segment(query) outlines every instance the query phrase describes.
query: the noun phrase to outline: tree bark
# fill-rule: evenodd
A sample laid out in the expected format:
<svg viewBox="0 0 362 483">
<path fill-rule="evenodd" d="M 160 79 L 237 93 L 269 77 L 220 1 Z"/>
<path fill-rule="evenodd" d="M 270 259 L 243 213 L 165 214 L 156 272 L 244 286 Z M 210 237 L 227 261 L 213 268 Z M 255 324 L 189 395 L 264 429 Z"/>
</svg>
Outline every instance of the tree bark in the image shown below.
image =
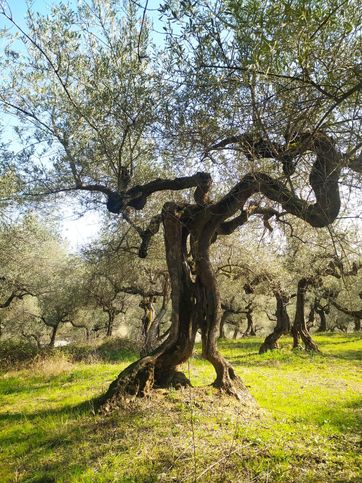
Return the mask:
<svg viewBox="0 0 362 483">
<path fill-rule="evenodd" d="M 219 338 L 222 339 L 226 339 L 225 326 L 226 322 L 230 315 L 230 313 L 228 310 L 224 310 L 221 317 L 220 323 L 220 327 Z"/>
<path fill-rule="evenodd" d="M 55 344 L 56 337 L 59 326 L 59 323 L 58 323 L 54 325 L 50 327 L 52 327 L 50 340 L 49 345 L 50 348 L 54 348 Z"/>
<path fill-rule="evenodd" d="M 206 227 L 198 238 L 191 245 L 193 252 L 193 257 L 195 262 L 197 311 L 198 324 L 201 328 L 202 344 L 202 351 L 203 357 L 213 365 L 216 373 L 216 378 L 212 386 L 219 388 L 221 391 L 234 396 L 240 399 L 251 398 L 247 389 L 232 367 L 219 352 L 217 346 L 217 340 L 220 332 L 221 308 L 220 294 L 217 285 L 216 278 L 211 265 L 209 254 L 209 249 L 213 234 L 206 220 Z"/>
<path fill-rule="evenodd" d="M 326 332 L 327 330 L 327 323 L 325 307 L 322 307 L 322 306 L 318 304 L 315 308 L 315 311 L 320 318 L 320 322 L 317 332 Z"/>
<path fill-rule="evenodd" d="M 131 396 L 145 397 L 153 387 L 181 387 L 191 383 L 182 373 L 177 371 L 177 366 L 185 361 L 191 356 L 194 345 L 197 328 L 197 322 L 194 316 L 196 307 L 192 280 L 189 266 L 187 262 L 187 254 L 186 243 L 188 231 L 180 219 L 178 207 L 172 203 L 167 203 L 164 207 L 163 216 L 166 256 L 171 285 L 172 315 L 172 325 L 167 339 L 156 349 L 149 354 L 130 365 L 113 381 L 108 390 L 98 401 L 101 410 L 107 412 L 121 405 L 125 398 Z"/>
<path fill-rule="evenodd" d="M 205 224 L 195 223 L 193 233 L 182 216 L 183 209 L 172 203 L 166 203 L 163 210 L 163 216 L 166 256 L 171 286 L 172 314 L 172 322 L 168 338 L 156 349 L 132 364 L 119 374 L 106 393 L 98 402 L 101 410 L 106 412 L 121 405 L 126 397 L 146 396 L 153 387 L 181 387 L 191 383 L 184 375 L 177 371 L 177 367 L 192 355 L 197 329 L 201 329 L 203 357 L 213 364 L 217 376 L 213 385 L 226 393 L 242 398 L 254 401 L 245 386 L 236 375 L 231 365 L 222 357 L 217 348 L 217 340 L 220 330 L 221 307 L 219 293 L 209 257 L 209 250 L 213 233 L 207 226 L 208 219 L 203 215 L 202 220 Z M 191 250 L 194 263 L 194 272 L 192 275 L 188 261 L 187 240 L 191 230 Z"/>
<path fill-rule="evenodd" d="M 113 333 L 114 322 L 115 318 L 115 314 L 113 310 L 112 309 L 108 309 L 107 312 L 108 317 L 106 335 L 108 337 L 112 337 Z"/>
<path fill-rule="evenodd" d="M 278 342 L 282 335 L 287 335 L 290 331 L 290 320 L 289 316 L 287 312 L 287 305 L 290 299 L 289 295 L 279 291 L 275 291 L 274 294 L 276 301 L 276 310 L 275 314 L 277 319 L 276 325 L 272 333 L 267 336 L 259 350 L 259 354 L 262 354 L 270 350 L 273 350 L 279 348 Z"/>
<path fill-rule="evenodd" d="M 308 313 L 307 326 L 308 330 L 309 330 L 314 326 L 315 318 L 315 312 L 316 312 L 315 308 L 316 304 L 316 299 L 312 305 L 311 303 L 309 314 Z"/>
<path fill-rule="evenodd" d="M 163 274 L 164 277 L 162 290 L 162 305 L 158 313 L 156 315 L 153 304 L 156 300 L 153 296 L 146 298 L 140 304 L 144 309 L 144 315 L 142 320 L 143 324 L 143 328 L 144 342 L 141 351 L 141 357 L 149 353 L 157 347 L 160 343 L 161 336 L 160 335 L 160 325 L 167 311 L 167 307 L 170 299 L 170 284 L 168 275 Z"/>
<path fill-rule="evenodd" d="M 245 314 L 246 314 L 247 323 L 247 327 L 243 335 L 244 336 L 256 336 L 256 331 L 254 326 L 253 317 L 253 309 L 252 302 L 249 302 L 246 308 Z"/>
<path fill-rule="evenodd" d="M 309 280 L 305 278 L 301 278 L 298 282 L 296 302 L 296 311 L 293 328 L 292 330 L 294 343 L 293 344 L 293 348 L 299 348 L 299 338 L 301 338 L 306 350 L 311 351 L 319 351 L 318 347 L 314 342 L 307 328 L 306 324 L 304 311 L 305 305 L 305 295 L 309 284 Z"/>
</svg>

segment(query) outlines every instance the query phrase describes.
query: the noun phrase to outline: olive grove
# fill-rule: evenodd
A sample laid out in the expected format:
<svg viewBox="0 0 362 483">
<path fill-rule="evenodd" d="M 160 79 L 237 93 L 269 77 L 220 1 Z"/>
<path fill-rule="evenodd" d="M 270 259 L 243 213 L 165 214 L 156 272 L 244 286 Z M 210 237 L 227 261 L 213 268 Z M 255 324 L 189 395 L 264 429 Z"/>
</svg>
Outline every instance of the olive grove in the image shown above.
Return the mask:
<svg viewBox="0 0 362 483">
<path fill-rule="evenodd" d="M 246 387 L 217 348 L 223 305 L 212 260 L 213 244 L 259 218 L 266 230 L 292 224 L 294 218 L 315 229 L 331 226 L 341 214 L 353 211 L 353 197 L 359 194 L 362 169 L 361 145 L 361 10 L 356 0 L 338 5 L 334 0 L 318 1 L 244 2 L 240 0 L 161 2 L 158 9 L 163 40 L 155 42 L 147 9 L 132 1 L 90 0 L 75 6 L 55 6 L 48 17 L 29 12 L 26 28 L 18 24 L 6 2 L 2 2 L 3 42 L 2 70 L 7 73 L 0 84 L 0 103 L 5 113 L 17 116 L 16 132 L 22 148 L 20 156 L 11 145 L 2 149 L 5 169 L 19 180 L 18 197 L 24 200 L 43 200 L 55 208 L 68 195 L 84 206 L 103 205 L 112 215 L 117 215 L 139 236 L 139 256 L 145 259 L 154 238 L 162 226 L 172 305 L 171 328 L 162 343 L 123 371 L 100 400 L 105 411 L 117 406 L 126 395 L 145 396 L 152 388 L 188 385 L 188 379 L 177 368 L 191 356 L 197 332 L 201 332 L 202 354 L 215 368 L 214 386 L 241 399 L 250 397 Z M 305 326 L 304 298 L 311 281 L 303 276 L 297 281 L 294 338 L 317 350 Z M 286 294 L 276 282 L 272 289 L 282 317 Z"/>
</svg>

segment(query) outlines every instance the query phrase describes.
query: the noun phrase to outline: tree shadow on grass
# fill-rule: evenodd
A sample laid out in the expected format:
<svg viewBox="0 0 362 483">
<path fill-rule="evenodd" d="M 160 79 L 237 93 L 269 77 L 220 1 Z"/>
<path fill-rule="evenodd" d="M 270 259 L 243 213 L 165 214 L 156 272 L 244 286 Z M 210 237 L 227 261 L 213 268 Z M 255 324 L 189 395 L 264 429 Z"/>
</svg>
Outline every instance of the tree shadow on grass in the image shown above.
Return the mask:
<svg viewBox="0 0 362 483">
<path fill-rule="evenodd" d="M 258 350 L 262 342 L 260 338 L 256 339 L 251 337 L 243 338 L 235 340 L 223 339 L 219 340 L 219 345 L 221 349 L 232 350 L 236 350 L 238 349 L 243 351 Z"/>
<path fill-rule="evenodd" d="M 152 441 L 152 431 L 146 406 L 140 403 L 136 404 L 106 416 L 95 415 L 93 409 L 95 399 L 75 405 L 71 405 L 60 408 L 39 410 L 27 413 L 17 413 L 13 412 L 0 415 L 0 421 L 4 422 L 6 426 L 12 427 L 11 432 L 0 433 L 0 454 L 2 453 L 1 448 L 7 448 L 5 457 L 2 456 L 2 463 L 9 466 L 15 474 L 22 474 L 25 481 L 37 482 L 76 481 L 89 470 L 100 477 L 106 469 L 109 455 L 121 456 L 126 459 L 131 458 L 141 434 L 143 439 L 150 435 Z M 162 466 L 159 471 L 164 470 L 164 461 L 155 459 L 152 463 L 152 478 L 143 481 L 155 481 L 158 472 L 156 466 Z M 134 433 L 134 437 L 130 437 L 128 433 Z M 87 476 L 87 481 L 92 481 L 91 477 Z M 129 481 L 141 481 L 131 478 Z M 107 478 L 103 481 L 114 481 Z"/>
<path fill-rule="evenodd" d="M 60 408 L 56 408 L 40 409 L 35 411 L 23 412 L 10 412 L 0 413 L 0 422 L 10 422 L 32 421 L 37 419 L 71 416 L 80 416 L 88 413 L 94 415 L 94 409 L 97 398 L 92 398 L 94 399 L 84 401 L 78 404 L 74 405 L 64 406 Z"/>
<path fill-rule="evenodd" d="M 354 361 L 358 362 L 362 362 L 362 350 L 344 350 L 343 353 L 324 353 L 323 355 L 326 357 L 341 359 Z"/>
<path fill-rule="evenodd" d="M 345 434 L 349 433 L 354 434 L 357 436 L 361 434 L 362 426 L 362 421 L 358 413 L 362 406 L 362 398 L 357 398 L 356 400 L 343 404 L 337 406 L 333 405 L 328 405 L 317 414 L 314 417 L 314 422 L 321 426 L 325 424 L 328 424 L 338 429 L 341 433 Z"/>
</svg>

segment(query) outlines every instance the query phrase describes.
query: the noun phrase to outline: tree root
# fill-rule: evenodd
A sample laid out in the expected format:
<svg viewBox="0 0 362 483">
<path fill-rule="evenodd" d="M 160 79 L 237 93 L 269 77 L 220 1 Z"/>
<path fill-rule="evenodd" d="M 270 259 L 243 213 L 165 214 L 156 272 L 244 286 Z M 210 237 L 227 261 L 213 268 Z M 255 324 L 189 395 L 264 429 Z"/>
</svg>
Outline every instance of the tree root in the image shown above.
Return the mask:
<svg viewBox="0 0 362 483">
<path fill-rule="evenodd" d="M 131 401 L 138 397 L 143 398 L 148 396 L 151 392 L 153 388 L 173 388 L 180 389 L 187 386 L 191 386 L 189 379 L 181 372 L 174 370 L 162 372 L 155 367 L 156 363 L 156 359 L 150 355 L 135 362 L 122 371 L 114 381 L 110 385 L 106 393 L 97 399 L 95 406 L 97 411 L 102 414 L 106 414 L 114 410 L 126 405 Z"/>
<path fill-rule="evenodd" d="M 212 385 L 214 387 L 218 389 L 223 393 L 236 398 L 237 400 L 250 403 L 256 404 L 256 402 L 242 381 L 235 373 L 232 367 L 229 365 L 221 378 L 217 378 Z"/>
</svg>

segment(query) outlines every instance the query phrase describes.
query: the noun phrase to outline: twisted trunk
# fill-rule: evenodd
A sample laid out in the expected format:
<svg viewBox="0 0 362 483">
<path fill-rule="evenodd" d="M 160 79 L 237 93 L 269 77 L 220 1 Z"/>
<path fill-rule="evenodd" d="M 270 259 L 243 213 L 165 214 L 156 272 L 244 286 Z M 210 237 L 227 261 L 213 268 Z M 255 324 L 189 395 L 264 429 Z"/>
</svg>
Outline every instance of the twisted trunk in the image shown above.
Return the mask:
<svg viewBox="0 0 362 483">
<path fill-rule="evenodd" d="M 202 356 L 213 365 L 216 373 L 216 377 L 213 386 L 228 394 L 235 396 L 239 399 L 252 399 L 247 389 L 232 367 L 219 352 L 217 346 L 217 340 L 220 332 L 221 310 L 220 294 L 217 285 L 216 278 L 211 265 L 209 254 L 209 249 L 213 233 L 206 220 L 206 227 L 198 238 L 196 242 L 192 243 L 194 262 L 195 260 L 196 278 L 197 320 L 201 329 L 202 343 Z"/>
<path fill-rule="evenodd" d="M 197 328 L 197 324 L 194 316 L 195 308 L 195 299 L 193 285 L 187 259 L 186 242 L 188 231 L 180 221 L 177 206 L 171 203 L 167 203 L 164 208 L 163 215 L 166 255 L 171 285 L 172 315 L 172 325 L 167 339 L 154 351 L 130 365 L 113 381 L 108 390 L 98 401 L 102 410 L 106 412 L 120 405 L 125 398 L 131 396 L 137 396 L 142 397 L 148 394 L 153 387 L 177 387 L 190 384 L 189 380 L 181 373 L 177 371 L 177 366 L 185 361 L 191 356 L 194 345 Z"/>
<path fill-rule="evenodd" d="M 327 324 L 325 308 L 320 306 L 315 307 L 315 311 L 318 315 L 320 318 L 320 324 L 317 330 L 317 332 L 326 332 L 327 330 Z"/>
<path fill-rule="evenodd" d="M 256 333 L 253 320 L 253 311 L 252 302 L 250 302 L 247 306 L 245 311 L 247 322 L 247 326 L 246 330 L 243 335 L 246 336 L 254 336 L 257 334 Z"/>
<path fill-rule="evenodd" d="M 231 312 L 227 310 L 224 310 L 221 317 L 220 324 L 219 338 L 222 339 L 226 339 L 225 329 L 225 325 L 227 320 L 231 314 Z"/>
<path fill-rule="evenodd" d="M 276 299 L 276 310 L 275 314 L 277 319 L 276 325 L 272 333 L 267 336 L 259 350 L 259 354 L 265 353 L 265 352 L 279 348 L 278 342 L 282 335 L 287 335 L 290 331 L 290 320 L 289 316 L 287 312 L 287 305 L 290 299 L 289 295 L 286 294 L 279 291 L 275 291 L 274 295 Z"/>
<path fill-rule="evenodd" d="M 316 302 L 316 300 L 312 305 L 311 303 L 309 314 L 308 313 L 307 326 L 308 330 L 309 330 L 314 326 L 315 320 L 315 315 L 316 309 L 315 311 Z"/>
<path fill-rule="evenodd" d="M 195 230 L 191 235 L 191 242 L 195 273 L 192 276 L 187 258 L 187 239 L 191 231 L 182 217 L 182 209 L 172 203 L 167 203 L 163 210 L 163 219 L 167 264 L 170 277 L 172 308 L 172 322 L 168 338 L 156 349 L 132 364 L 119 374 L 106 393 L 98 402 L 105 412 L 119 406 L 127 396 L 146 396 L 153 387 L 180 387 L 191 383 L 185 376 L 176 369 L 192 355 L 197 329 L 201 328 L 203 357 L 215 367 L 216 377 L 213 385 L 223 391 L 239 398 L 253 400 L 245 386 L 236 375 L 232 367 L 217 350 L 217 340 L 220 330 L 221 309 L 219 293 L 209 257 L 209 249 L 211 237 L 208 228 Z"/>
<path fill-rule="evenodd" d="M 293 335 L 293 348 L 299 348 L 299 341 L 300 337 L 304 345 L 306 350 L 311 351 L 319 351 L 318 347 L 314 342 L 307 328 L 306 324 L 304 311 L 305 305 L 305 297 L 306 291 L 310 282 L 305 278 L 301 278 L 298 283 L 296 301 L 296 310 L 294 323 L 292 331 Z"/>
<path fill-rule="evenodd" d="M 162 296 L 162 305 L 160 310 L 155 316 L 155 312 L 152 301 L 148 303 L 144 304 L 145 309 L 145 313 L 143 318 L 144 340 L 143 346 L 141 350 L 141 357 L 149 353 L 153 350 L 159 345 L 160 337 L 160 326 L 163 319 L 167 311 L 167 307 L 170 299 L 170 289 L 168 277 L 165 276 L 163 287 Z"/>
</svg>

